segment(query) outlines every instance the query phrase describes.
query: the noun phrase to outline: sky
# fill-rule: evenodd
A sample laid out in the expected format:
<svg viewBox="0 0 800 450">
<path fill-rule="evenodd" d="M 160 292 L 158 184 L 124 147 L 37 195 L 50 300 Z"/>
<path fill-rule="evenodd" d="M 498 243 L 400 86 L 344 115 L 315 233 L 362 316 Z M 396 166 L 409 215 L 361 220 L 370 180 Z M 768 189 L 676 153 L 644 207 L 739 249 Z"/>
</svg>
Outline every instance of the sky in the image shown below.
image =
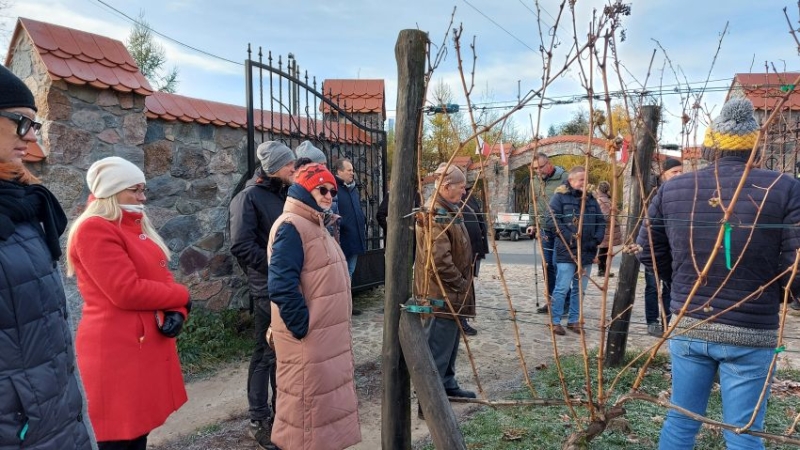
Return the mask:
<svg viewBox="0 0 800 450">
<path fill-rule="evenodd" d="M 428 32 L 435 51 L 444 41 L 449 48 L 446 57 L 433 74 L 433 84 L 442 82 L 451 87 L 457 104 L 466 105 L 451 38 L 446 38 L 453 9 L 455 25 L 463 28 L 464 61 L 473 60 L 468 48 L 474 38 L 477 58 L 472 103 L 492 107 L 500 114 L 521 95 L 541 88 L 543 67 L 535 1 L 529 0 L 379 0 L 275 1 L 229 0 L 222 2 L 203 0 L 10 0 L 10 8 L 0 11 L 1 47 L 5 51 L 17 17 L 26 17 L 95 33 L 124 41 L 133 23 L 123 15 L 135 18 L 142 9 L 152 29 L 174 40 L 158 39 L 166 49 L 168 61 L 180 70 L 178 91 L 180 95 L 240 105 L 245 105 L 244 61 L 248 44 L 283 57 L 293 52 L 302 70 L 319 80 L 342 78 L 385 79 L 387 116 L 394 117 L 397 91 L 397 67 L 393 48 L 402 29 L 419 29 Z M 707 1 L 689 0 L 655 1 L 631 1 L 631 15 L 623 18 L 625 41 L 618 44 L 623 80 L 629 89 L 645 88 L 658 94 L 656 99 L 664 106 L 661 142 L 691 145 L 701 138 L 709 117 L 717 114 L 735 73 L 762 72 L 767 61 L 781 71 L 800 71 L 800 57 L 782 10 L 786 6 L 794 27 L 798 27 L 798 3 L 790 1 L 714 0 Z M 513 115 L 513 122 L 523 134 L 531 135 L 532 123 L 539 123 L 539 135 L 545 135 L 549 126 L 566 122 L 577 110 L 588 110 L 589 102 L 575 98 L 586 93 L 580 82 L 579 69 L 575 65 L 546 89 L 546 98 L 569 102 L 548 107 L 540 115 L 537 107 L 524 108 Z M 683 138 L 680 133 L 680 116 L 688 95 L 696 95 L 706 79 L 708 88 L 700 100 L 699 134 Z M 576 0 L 574 26 L 583 42 L 594 10 L 603 8 L 608 2 Z M 573 38 L 573 19 L 567 7 L 556 35 L 559 41 L 553 67 L 559 67 Z M 538 5 L 546 43 L 561 1 L 541 0 Z M 618 90 L 617 75 L 609 71 L 613 90 Z M 716 61 L 712 62 L 727 22 L 727 27 Z M 600 77 L 594 76 L 595 92 L 602 92 Z M 687 94 L 690 85 L 696 93 Z"/>
</svg>

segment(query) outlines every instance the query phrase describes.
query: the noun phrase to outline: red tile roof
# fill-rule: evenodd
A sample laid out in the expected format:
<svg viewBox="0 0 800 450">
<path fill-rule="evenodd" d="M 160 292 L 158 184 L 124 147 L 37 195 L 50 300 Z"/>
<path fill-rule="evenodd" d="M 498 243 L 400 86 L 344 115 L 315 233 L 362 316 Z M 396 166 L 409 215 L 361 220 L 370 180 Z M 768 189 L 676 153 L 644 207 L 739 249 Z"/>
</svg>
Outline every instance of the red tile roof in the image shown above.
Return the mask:
<svg viewBox="0 0 800 450">
<path fill-rule="evenodd" d="M 384 121 L 386 117 L 384 80 L 378 79 L 371 80 L 353 79 L 333 79 L 324 81 L 322 91 L 324 96 L 330 99 L 342 109 L 348 112 L 359 113 L 380 113 Z M 331 106 L 323 102 L 320 106 L 320 110 L 324 113 L 330 113 L 332 110 Z"/>
<path fill-rule="evenodd" d="M 53 81 L 63 80 L 70 84 L 81 85 L 88 84 L 100 89 L 110 88 L 122 92 L 135 92 L 147 96 L 153 92 L 152 87 L 140 72 L 136 64 L 125 47 L 120 41 L 86 32 L 24 18 L 19 18 L 11 42 L 14 43 L 19 34 L 24 30 L 32 40 Z M 10 62 L 15 49 L 13 46 L 6 57 L 6 65 Z"/>
<path fill-rule="evenodd" d="M 727 97 L 729 99 L 734 89 L 739 88 L 743 89 L 745 95 L 753 104 L 756 110 L 773 110 L 779 99 L 783 97 L 786 92 L 781 89 L 796 81 L 800 73 L 740 73 L 735 75 Z M 795 86 L 794 91 L 783 105 L 783 109 L 796 110 L 800 110 L 800 86 Z"/>
<path fill-rule="evenodd" d="M 239 106 L 156 91 L 149 96 L 145 98 L 146 116 L 150 119 L 161 119 L 167 121 L 180 121 L 190 123 L 194 122 L 234 128 L 247 128 L 247 111 L 245 107 Z M 276 114 L 265 111 L 263 117 L 260 111 L 254 111 L 254 120 L 256 129 L 260 131 L 272 131 L 277 134 L 289 135 L 295 133 L 317 136 L 323 133 L 341 143 L 370 143 L 371 139 L 369 135 L 353 125 L 319 120 L 311 120 L 283 114 Z"/>
<path fill-rule="evenodd" d="M 682 149 L 682 155 L 681 160 L 688 161 L 701 159 L 701 146 L 693 146 L 691 147 L 686 147 Z"/>
</svg>

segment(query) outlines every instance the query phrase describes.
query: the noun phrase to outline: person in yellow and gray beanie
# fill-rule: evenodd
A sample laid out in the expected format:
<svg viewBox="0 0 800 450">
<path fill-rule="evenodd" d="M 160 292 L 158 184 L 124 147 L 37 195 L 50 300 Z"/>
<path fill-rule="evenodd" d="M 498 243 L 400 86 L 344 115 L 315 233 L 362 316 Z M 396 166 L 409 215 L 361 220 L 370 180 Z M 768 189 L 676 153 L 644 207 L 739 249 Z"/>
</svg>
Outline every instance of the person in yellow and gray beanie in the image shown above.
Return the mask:
<svg viewBox="0 0 800 450">
<path fill-rule="evenodd" d="M 696 414 L 705 415 L 718 372 L 723 422 L 737 428 L 763 432 L 775 354 L 780 350 L 780 315 L 785 295 L 790 299 L 800 295 L 800 277 L 790 276 L 800 244 L 800 182 L 789 175 L 770 170 L 747 167 L 748 158 L 758 142 L 759 129 L 750 100 L 736 98 L 728 101 L 710 126 L 703 144 L 703 157 L 711 161 L 706 168 L 673 177 L 659 188 L 648 209 L 646 220 L 636 240 L 641 249 L 637 256 L 645 267 L 660 274 L 671 273 L 670 309 L 673 314 L 667 334 L 671 359 L 672 385 L 670 403 Z M 659 449 L 693 449 L 701 423 L 672 408 L 667 414 L 659 440 Z M 764 449 L 762 439 L 751 434 L 722 430 L 727 448 Z M 725 233 L 724 243 L 716 248 L 720 233 Z M 698 267 L 705 268 L 702 279 L 698 280 Z"/>
<path fill-rule="evenodd" d="M 754 117 L 754 109 L 752 103 L 747 98 L 732 98 L 723 106 L 719 116 L 710 125 L 705 134 L 701 152 L 703 158 L 710 162 L 729 155 L 729 151 L 739 155 L 743 152 L 748 152 L 755 148 L 759 135 L 759 126 Z"/>
</svg>

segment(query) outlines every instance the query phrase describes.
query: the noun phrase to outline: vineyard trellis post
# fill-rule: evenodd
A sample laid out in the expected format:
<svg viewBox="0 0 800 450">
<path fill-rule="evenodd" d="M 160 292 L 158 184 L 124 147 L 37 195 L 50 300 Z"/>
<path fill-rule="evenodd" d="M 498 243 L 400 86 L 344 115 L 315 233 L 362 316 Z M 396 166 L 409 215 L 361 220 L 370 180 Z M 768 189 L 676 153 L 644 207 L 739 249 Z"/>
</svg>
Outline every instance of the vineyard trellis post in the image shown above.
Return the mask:
<svg viewBox="0 0 800 450">
<path fill-rule="evenodd" d="M 625 242 L 636 239 L 641 223 L 642 209 L 646 207 L 643 200 L 649 189 L 649 181 L 652 175 L 652 159 L 657 143 L 657 129 L 660 119 L 660 107 L 653 105 L 643 105 L 641 109 L 641 126 L 637 129 L 635 153 L 631 167 L 631 193 L 629 203 Z M 640 270 L 640 263 L 634 254 L 622 253 L 617 282 L 618 282 L 613 301 L 610 327 L 607 342 L 607 356 L 605 362 L 606 366 L 617 367 L 624 362 L 630 319 L 636 293 L 636 286 Z"/>
<path fill-rule="evenodd" d="M 411 448 L 410 406 L 410 386 L 408 369 L 400 346 L 399 335 L 401 307 L 411 295 L 411 255 L 413 216 L 409 215 L 414 205 L 415 192 L 417 187 L 417 148 L 425 90 L 425 66 L 428 37 L 425 32 L 418 30 L 402 30 L 399 34 L 395 49 L 398 71 L 398 86 L 394 161 L 392 165 L 391 184 L 388 211 L 386 251 L 386 285 L 382 368 L 383 372 L 382 437 L 382 449 L 405 450 Z"/>
</svg>

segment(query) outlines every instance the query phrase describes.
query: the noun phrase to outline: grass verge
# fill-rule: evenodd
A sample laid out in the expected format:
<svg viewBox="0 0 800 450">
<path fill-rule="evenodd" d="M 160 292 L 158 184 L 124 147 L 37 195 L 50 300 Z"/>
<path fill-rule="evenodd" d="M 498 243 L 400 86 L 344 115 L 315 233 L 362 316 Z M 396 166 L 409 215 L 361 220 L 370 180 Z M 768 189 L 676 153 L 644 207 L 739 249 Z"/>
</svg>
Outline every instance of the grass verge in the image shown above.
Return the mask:
<svg viewBox="0 0 800 450">
<path fill-rule="evenodd" d="M 586 407 L 577 407 L 578 422 L 572 421 L 568 408 L 559 406 L 539 407 L 521 407 L 483 408 L 468 419 L 461 427 L 468 449 L 560 449 L 567 437 L 574 432 L 576 426 L 585 427 L 588 415 Z M 632 401 L 625 404 L 626 413 L 620 420 L 613 421 L 603 434 L 590 442 L 585 448 L 617 450 L 642 450 L 656 448 L 666 410 L 652 403 L 641 401 Z M 800 395 L 796 392 L 788 395 L 771 395 L 767 412 L 766 427 L 768 431 L 781 434 L 790 427 L 793 419 L 800 409 Z M 641 391 L 656 396 L 666 394 L 670 387 L 668 360 L 667 356 L 659 356 L 649 370 Z M 571 355 L 560 358 L 570 395 L 581 396 L 585 392 L 584 367 L 581 355 Z M 539 398 L 564 398 L 555 365 L 551 364 L 535 374 L 533 381 Z M 721 431 L 703 427 L 698 435 L 696 448 L 715 450 L 724 450 L 725 446 Z M 721 421 L 721 400 L 719 392 L 716 388 L 709 402 L 707 416 Z M 612 399 L 627 391 L 634 381 L 637 371 L 633 370 L 623 376 Z M 779 371 L 775 379 L 797 379 L 798 372 Z M 526 389 L 511 395 L 511 399 L 531 399 L 530 392 Z M 767 449 L 794 449 L 794 446 L 774 444 L 766 442 Z M 611 380 L 617 373 L 617 369 L 605 369 L 606 380 Z M 591 369 L 592 377 L 596 381 L 596 366 Z M 596 362 L 595 355 L 589 361 Z M 434 449 L 430 444 L 426 449 Z"/>
<path fill-rule="evenodd" d="M 184 375 L 189 379 L 207 375 L 222 365 L 233 361 L 245 359 L 252 351 L 254 339 L 253 335 L 254 331 L 252 318 L 248 313 L 235 310 L 226 310 L 219 312 L 214 312 L 198 308 L 191 315 L 177 341 L 178 350 Z"/>
</svg>

